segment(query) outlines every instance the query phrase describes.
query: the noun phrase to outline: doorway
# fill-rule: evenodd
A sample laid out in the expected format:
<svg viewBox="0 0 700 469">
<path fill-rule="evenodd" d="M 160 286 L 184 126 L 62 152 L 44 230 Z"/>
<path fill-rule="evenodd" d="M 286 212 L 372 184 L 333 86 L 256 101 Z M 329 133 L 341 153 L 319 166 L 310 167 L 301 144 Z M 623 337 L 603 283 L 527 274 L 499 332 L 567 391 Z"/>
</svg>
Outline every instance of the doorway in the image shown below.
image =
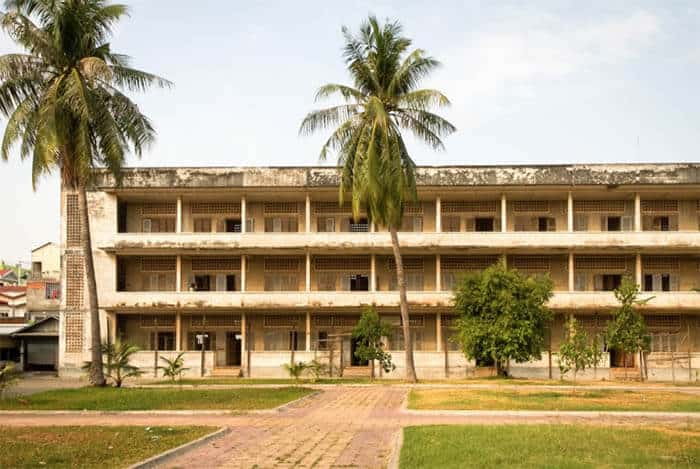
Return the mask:
<svg viewBox="0 0 700 469">
<path fill-rule="evenodd" d="M 241 332 L 226 332 L 226 366 L 241 366 L 242 347 Z"/>
<path fill-rule="evenodd" d="M 368 360 L 362 360 L 355 356 L 355 352 L 358 346 L 359 339 L 351 338 L 350 348 L 351 350 L 351 358 L 350 362 L 351 366 L 368 366 Z"/>
<path fill-rule="evenodd" d="M 635 353 L 627 353 L 614 349 L 610 349 L 610 364 L 611 368 L 635 368 Z"/>
<path fill-rule="evenodd" d="M 225 231 L 228 232 L 233 232 L 240 233 L 241 231 L 241 219 L 226 219 L 225 222 Z"/>
</svg>

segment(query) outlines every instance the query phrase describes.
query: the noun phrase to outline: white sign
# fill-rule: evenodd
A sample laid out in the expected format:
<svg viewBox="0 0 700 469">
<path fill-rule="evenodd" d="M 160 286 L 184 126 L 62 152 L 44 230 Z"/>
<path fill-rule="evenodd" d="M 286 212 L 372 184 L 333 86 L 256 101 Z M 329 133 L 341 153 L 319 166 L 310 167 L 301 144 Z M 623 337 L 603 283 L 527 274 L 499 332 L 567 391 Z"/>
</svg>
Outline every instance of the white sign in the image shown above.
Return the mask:
<svg viewBox="0 0 700 469">
<path fill-rule="evenodd" d="M 196 336 L 197 342 L 199 345 L 203 344 L 205 339 L 208 338 L 208 334 L 197 334 Z"/>
</svg>

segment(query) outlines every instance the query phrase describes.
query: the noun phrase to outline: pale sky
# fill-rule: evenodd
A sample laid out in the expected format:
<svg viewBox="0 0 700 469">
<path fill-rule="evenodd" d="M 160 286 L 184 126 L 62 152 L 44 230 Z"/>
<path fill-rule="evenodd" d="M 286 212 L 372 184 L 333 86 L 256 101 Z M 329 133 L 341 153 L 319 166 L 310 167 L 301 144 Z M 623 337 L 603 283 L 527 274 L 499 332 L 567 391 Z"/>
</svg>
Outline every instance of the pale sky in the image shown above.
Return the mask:
<svg viewBox="0 0 700 469">
<path fill-rule="evenodd" d="M 425 2 L 416 0 L 339 2 L 134 0 L 128 1 L 132 15 L 120 25 L 112 42 L 113 50 L 133 56 L 135 66 L 166 77 L 176 84 L 172 90 L 157 90 L 136 99 L 158 129 L 158 141 L 141 160 L 130 159 L 131 166 L 173 166 L 315 165 L 324 134 L 305 139 L 297 135 L 298 126 L 307 111 L 319 106 L 312 101 L 317 87 L 325 82 L 349 82 L 341 56 L 342 24 L 356 29 L 368 13 L 400 20 L 415 44 L 443 62 L 443 67 L 424 84 L 444 91 L 453 103 L 444 114 L 459 130 L 445 141 L 447 150 L 439 154 L 411 141 L 410 150 L 417 164 L 531 164 L 613 162 L 700 162 L 700 3 L 696 1 L 479 1 Z M 59 237 L 58 185 L 56 177 L 44 179 L 35 194 L 31 189 L 30 164 L 16 159 L 0 164 L 1 207 L 0 258 L 10 262 L 29 261 L 31 248 Z M 0 32 L 0 54 L 11 51 L 11 41 Z"/>
</svg>

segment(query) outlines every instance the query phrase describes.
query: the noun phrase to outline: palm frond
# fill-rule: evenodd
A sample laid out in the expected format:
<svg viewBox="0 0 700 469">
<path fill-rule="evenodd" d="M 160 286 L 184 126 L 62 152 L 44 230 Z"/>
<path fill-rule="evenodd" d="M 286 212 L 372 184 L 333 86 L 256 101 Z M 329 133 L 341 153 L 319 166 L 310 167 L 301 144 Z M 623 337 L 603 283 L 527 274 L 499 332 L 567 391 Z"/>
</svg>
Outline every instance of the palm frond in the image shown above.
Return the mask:
<svg viewBox="0 0 700 469">
<path fill-rule="evenodd" d="M 354 104 L 345 104 L 310 112 L 303 120 L 300 126 L 299 134 L 304 135 L 308 135 L 318 130 L 327 128 L 331 126 L 340 124 L 348 120 L 361 111 L 361 106 Z"/>
</svg>

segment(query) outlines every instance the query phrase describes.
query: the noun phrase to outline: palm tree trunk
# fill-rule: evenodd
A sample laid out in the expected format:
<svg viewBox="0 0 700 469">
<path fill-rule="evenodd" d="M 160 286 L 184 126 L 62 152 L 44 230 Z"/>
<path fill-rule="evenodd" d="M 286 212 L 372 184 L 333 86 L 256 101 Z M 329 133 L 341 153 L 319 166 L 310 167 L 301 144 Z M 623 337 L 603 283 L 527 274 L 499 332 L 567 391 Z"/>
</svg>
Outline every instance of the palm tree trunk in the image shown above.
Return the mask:
<svg viewBox="0 0 700 469">
<path fill-rule="evenodd" d="M 417 382 L 414 362 L 412 338 L 410 328 L 406 289 L 406 284 L 403 267 L 402 258 L 399 247 L 399 242 L 396 229 L 392 227 L 390 231 L 392 243 L 392 247 L 396 265 L 397 281 L 399 289 L 400 301 L 400 309 L 404 339 L 405 357 L 406 379 L 413 383 Z"/>
<path fill-rule="evenodd" d="M 85 272 L 87 279 L 91 333 L 91 365 L 89 379 L 92 384 L 101 387 L 106 385 L 103 372 L 101 342 L 101 333 L 97 291 L 95 272 L 93 259 L 86 191 L 83 183 L 78 188 L 78 199 L 81 222 L 81 241 L 85 265 Z"/>
</svg>

